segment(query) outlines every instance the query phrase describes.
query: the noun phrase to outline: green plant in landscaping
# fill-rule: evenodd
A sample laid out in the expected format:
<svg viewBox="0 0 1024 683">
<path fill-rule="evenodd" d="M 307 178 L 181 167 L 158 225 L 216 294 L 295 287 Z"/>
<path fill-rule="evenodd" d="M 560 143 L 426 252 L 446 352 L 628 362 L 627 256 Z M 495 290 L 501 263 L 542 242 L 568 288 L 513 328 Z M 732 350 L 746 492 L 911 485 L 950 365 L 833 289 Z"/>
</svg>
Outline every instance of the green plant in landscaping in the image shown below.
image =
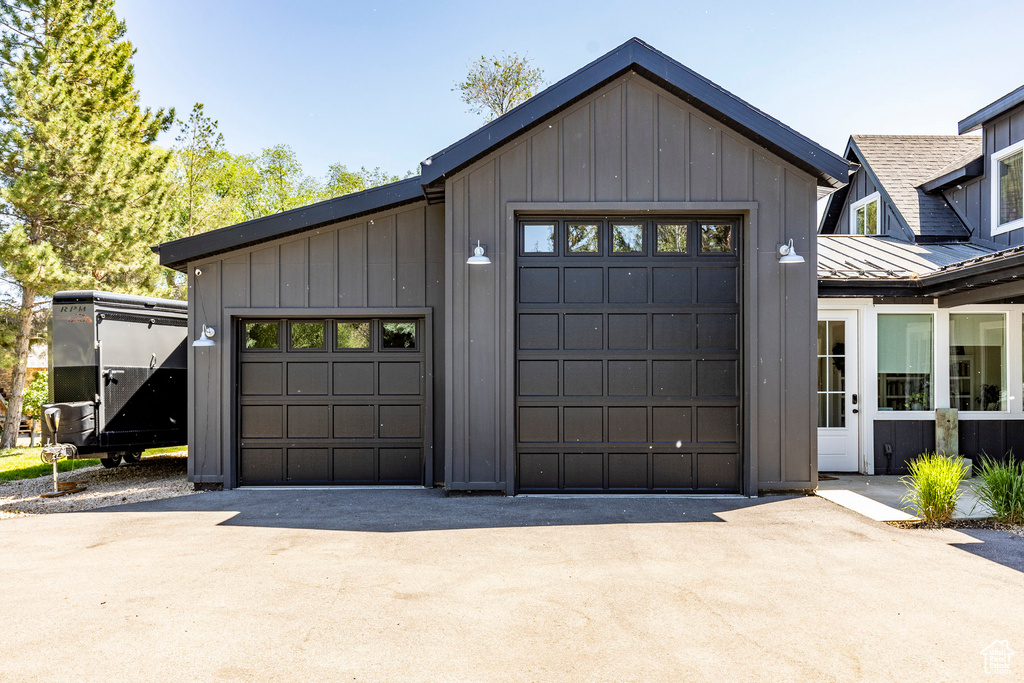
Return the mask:
<svg viewBox="0 0 1024 683">
<path fill-rule="evenodd" d="M 1005 462 L 999 462 L 983 454 L 977 473 L 980 482 L 976 489 L 977 498 L 992 509 L 996 520 L 1003 524 L 1024 525 L 1024 461 L 1016 460 L 1011 451 Z"/>
<path fill-rule="evenodd" d="M 927 523 L 934 524 L 945 522 L 952 518 L 956 505 L 962 494 L 957 490 L 968 473 L 969 468 L 964 459 L 958 456 L 947 456 L 936 453 L 924 453 L 908 463 L 909 475 L 901 479 L 908 491 L 902 500 L 914 508 L 915 513 Z"/>
</svg>

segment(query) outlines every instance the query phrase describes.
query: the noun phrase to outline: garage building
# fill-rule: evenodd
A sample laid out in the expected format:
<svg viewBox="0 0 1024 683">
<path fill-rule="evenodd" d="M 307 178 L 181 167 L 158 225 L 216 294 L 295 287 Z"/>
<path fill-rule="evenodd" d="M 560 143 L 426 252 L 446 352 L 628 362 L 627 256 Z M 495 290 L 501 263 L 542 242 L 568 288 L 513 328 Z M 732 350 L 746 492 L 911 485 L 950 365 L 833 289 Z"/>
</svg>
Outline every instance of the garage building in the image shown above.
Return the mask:
<svg viewBox="0 0 1024 683">
<path fill-rule="evenodd" d="M 190 348 L 190 481 L 227 487 L 282 485 L 409 485 L 506 492 L 727 492 L 754 495 L 760 490 L 810 489 L 816 485 L 816 199 L 847 183 L 849 163 L 635 38 L 423 162 L 417 177 L 159 246 L 161 263 L 188 274 L 191 335 L 214 343 Z"/>
</svg>

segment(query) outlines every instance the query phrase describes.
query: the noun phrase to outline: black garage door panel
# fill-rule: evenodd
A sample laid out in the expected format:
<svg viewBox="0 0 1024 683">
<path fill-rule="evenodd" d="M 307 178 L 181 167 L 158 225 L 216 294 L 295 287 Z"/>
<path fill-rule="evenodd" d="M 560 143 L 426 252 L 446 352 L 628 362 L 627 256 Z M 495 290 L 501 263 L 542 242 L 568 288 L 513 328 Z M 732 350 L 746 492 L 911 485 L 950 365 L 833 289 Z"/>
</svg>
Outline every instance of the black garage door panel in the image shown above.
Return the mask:
<svg viewBox="0 0 1024 683">
<path fill-rule="evenodd" d="M 311 484 L 369 485 L 378 484 L 419 484 L 423 483 L 426 414 L 425 349 L 422 321 L 375 319 L 362 321 L 344 320 L 244 320 L 240 322 L 239 381 L 240 483 L 244 485 Z M 306 326 L 293 333 L 292 322 Z M 346 328 L 339 334 L 338 322 Z"/>
<path fill-rule="evenodd" d="M 594 492 L 717 491 L 737 492 L 741 489 L 740 406 L 740 297 L 738 222 L 732 220 L 656 219 L 587 219 L 525 220 L 519 226 L 517 333 L 517 490 Z M 617 233 L 619 225 L 631 226 L 624 241 Z M 527 245 L 540 246 L 545 252 L 525 250 Z"/>
</svg>

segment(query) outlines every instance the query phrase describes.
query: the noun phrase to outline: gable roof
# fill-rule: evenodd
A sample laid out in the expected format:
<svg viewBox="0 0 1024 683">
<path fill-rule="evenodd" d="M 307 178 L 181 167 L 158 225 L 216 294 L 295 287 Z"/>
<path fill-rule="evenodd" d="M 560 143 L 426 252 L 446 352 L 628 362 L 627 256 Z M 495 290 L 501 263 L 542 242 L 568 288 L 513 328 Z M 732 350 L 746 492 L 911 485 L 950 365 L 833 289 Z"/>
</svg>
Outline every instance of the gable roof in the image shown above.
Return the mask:
<svg viewBox="0 0 1024 683">
<path fill-rule="evenodd" d="M 619 76 L 632 71 L 670 92 L 816 178 L 820 191 L 826 194 L 847 183 L 850 167 L 846 160 L 814 142 L 638 39 L 633 38 L 567 77 L 554 84 L 519 106 L 423 161 L 420 176 L 377 188 L 156 246 L 162 265 L 184 270 L 186 262 L 422 199 L 443 200 L 444 179 L 564 109 Z"/>
<path fill-rule="evenodd" d="M 425 160 L 422 171 L 424 185 L 429 186 L 459 170 L 622 74 L 632 71 L 671 92 L 701 111 L 722 122 L 817 178 L 820 186 L 835 189 L 847 183 L 849 166 L 845 160 L 637 38 L 633 38 L 546 89 L 521 105 Z"/>
<path fill-rule="evenodd" d="M 981 127 L 987 122 L 1024 103 L 1024 85 L 1018 88 L 960 121 L 958 125 L 958 132 L 962 134 L 973 131 Z"/>
<path fill-rule="evenodd" d="M 847 147 L 847 155 L 859 161 L 882 195 L 888 199 L 897 211 L 904 227 L 918 239 L 923 241 L 967 239 L 971 232 L 941 194 L 929 194 L 921 186 L 970 164 L 972 159 L 981 155 L 981 138 L 976 136 L 920 135 L 852 135 Z M 824 233 L 834 231 L 841 209 L 831 200 L 820 230 Z"/>
</svg>

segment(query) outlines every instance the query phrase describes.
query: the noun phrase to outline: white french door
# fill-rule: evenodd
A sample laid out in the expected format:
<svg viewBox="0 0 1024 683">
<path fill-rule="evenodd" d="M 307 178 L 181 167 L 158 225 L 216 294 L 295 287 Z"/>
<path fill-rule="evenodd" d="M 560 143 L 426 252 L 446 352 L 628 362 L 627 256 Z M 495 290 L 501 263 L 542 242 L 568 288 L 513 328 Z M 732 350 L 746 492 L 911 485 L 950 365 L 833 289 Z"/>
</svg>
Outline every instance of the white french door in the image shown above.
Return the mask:
<svg viewBox="0 0 1024 683">
<path fill-rule="evenodd" d="M 818 472 L 858 472 L 860 393 L 858 382 L 858 335 L 856 311 L 823 312 L 819 313 L 817 350 L 818 454 Z"/>
</svg>

